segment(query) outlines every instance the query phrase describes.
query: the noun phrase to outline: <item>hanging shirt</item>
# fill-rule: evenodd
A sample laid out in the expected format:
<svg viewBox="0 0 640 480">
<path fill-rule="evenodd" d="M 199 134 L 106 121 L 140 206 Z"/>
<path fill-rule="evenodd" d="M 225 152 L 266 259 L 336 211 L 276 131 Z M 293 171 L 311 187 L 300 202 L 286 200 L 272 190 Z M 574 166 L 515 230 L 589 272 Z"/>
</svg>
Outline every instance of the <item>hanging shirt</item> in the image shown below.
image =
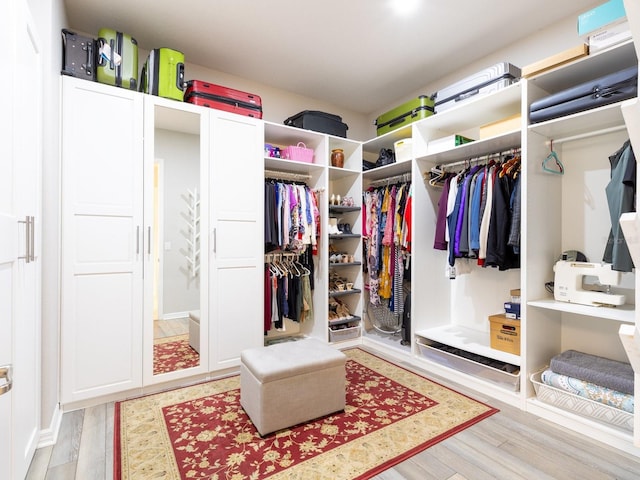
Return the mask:
<svg viewBox="0 0 640 480">
<path fill-rule="evenodd" d="M 611 179 L 605 189 L 610 212 L 611 228 L 605 249 L 603 261 L 611 264 L 614 271 L 631 272 L 634 266 L 624 235 L 619 223 L 619 218 L 622 213 L 635 211 L 636 175 L 636 159 L 630 142 L 628 139 L 619 150 L 609 157 L 611 169 Z"/>
</svg>

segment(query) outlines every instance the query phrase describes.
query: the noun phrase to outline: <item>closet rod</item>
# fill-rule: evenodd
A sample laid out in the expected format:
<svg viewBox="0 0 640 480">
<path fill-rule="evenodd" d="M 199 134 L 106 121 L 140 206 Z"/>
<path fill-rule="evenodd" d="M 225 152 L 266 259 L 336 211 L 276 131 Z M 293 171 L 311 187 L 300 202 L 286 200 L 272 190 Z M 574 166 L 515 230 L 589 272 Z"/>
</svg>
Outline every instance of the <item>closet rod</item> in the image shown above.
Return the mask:
<svg viewBox="0 0 640 480">
<path fill-rule="evenodd" d="M 404 182 L 409 182 L 412 178 L 412 174 L 409 172 L 389 177 L 371 181 L 368 186 L 377 186 L 391 183 Z"/>
<path fill-rule="evenodd" d="M 265 178 L 283 179 L 298 180 L 310 179 L 311 175 L 307 174 L 279 171 L 265 170 L 264 172 Z"/>
<path fill-rule="evenodd" d="M 570 141 L 579 140 L 585 138 L 606 134 L 626 129 L 626 125 L 625 124 L 617 126 L 593 131 L 557 139 L 552 139 L 546 142 L 547 145 L 556 144 Z"/>
<path fill-rule="evenodd" d="M 443 164 L 439 166 L 442 168 L 446 168 L 463 165 L 466 165 L 472 162 L 479 162 L 484 161 L 497 156 L 502 157 L 508 155 L 519 154 L 522 150 L 519 148 L 513 148 L 506 151 L 492 153 L 459 161 Z"/>
<path fill-rule="evenodd" d="M 289 258 L 296 259 L 300 257 L 301 253 L 287 252 L 276 252 L 272 253 L 264 253 L 264 263 L 271 263 L 274 261 L 280 261 L 284 259 Z"/>
</svg>

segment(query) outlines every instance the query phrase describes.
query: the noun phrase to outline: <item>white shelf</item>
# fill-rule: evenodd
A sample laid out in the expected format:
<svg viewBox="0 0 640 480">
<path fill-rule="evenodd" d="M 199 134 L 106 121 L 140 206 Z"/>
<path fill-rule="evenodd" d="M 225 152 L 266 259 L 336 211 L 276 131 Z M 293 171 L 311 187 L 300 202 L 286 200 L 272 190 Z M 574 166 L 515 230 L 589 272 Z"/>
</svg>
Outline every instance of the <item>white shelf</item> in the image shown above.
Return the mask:
<svg viewBox="0 0 640 480">
<path fill-rule="evenodd" d="M 587 134 L 598 131 L 617 127 L 623 127 L 625 124 L 621 107 L 624 107 L 637 101 L 633 99 L 621 102 L 604 106 L 597 108 L 530 125 L 528 128 L 530 132 L 538 133 L 548 138 L 556 138 Z"/>
<path fill-rule="evenodd" d="M 445 151 L 430 155 L 428 154 L 419 159 L 435 164 L 444 164 L 458 160 L 472 158 L 494 153 L 507 151 L 513 148 L 519 148 L 521 145 L 521 131 L 517 130 L 503 135 L 467 143 Z"/>
<path fill-rule="evenodd" d="M 540 308 L 581 315 L 601 318 L 626 323 L 635 323 L 635 312 L 634 305 L 623 305 L 616 308 L 591 306 L 565 302 L 560 302 L 553 299 L 540 299 L 542 300 L 531 301 L 527 302 L 527 305 Z"/>
<path fill-rule="evenodd" d="M 494 349 L 490 347 L 490 334 L 487 332 L 456 325 L 447 325 L 443 326 L 419 330 L 415 334 L 422 337 L 472 353 L 476 354 L 509 364 L 520 366 L 520 356 Z"/>
<path fill-rule="evenodd" d="M 426 118 L 414 124 L 424 138 L 438 138 L 449 135 L 455 134 L 508 117 L 521 113 L 521 98 L 522 92 L 521 81 L 489 94 L 479 95 L 475 98 L 467 100 L 445 111 Z"/>
</svg>

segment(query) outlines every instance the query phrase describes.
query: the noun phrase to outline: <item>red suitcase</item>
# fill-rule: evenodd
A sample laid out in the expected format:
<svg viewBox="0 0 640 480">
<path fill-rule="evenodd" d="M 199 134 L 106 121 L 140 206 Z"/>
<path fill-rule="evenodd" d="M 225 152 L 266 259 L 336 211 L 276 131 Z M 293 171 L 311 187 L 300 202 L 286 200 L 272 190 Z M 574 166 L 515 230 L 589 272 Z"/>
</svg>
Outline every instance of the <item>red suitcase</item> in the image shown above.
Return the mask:
<svg viewBox="0 0 640 480">
<path fill-rule="evenodd" d="M 197 80 L 191 80 L 187 82 L 187 87 L 184 96 L 184 101 L 192 104 L 204 106 L 238 114 L 261 119 L 262 117 L 262 104 L 260 96 L 226 87 Z"/>
</svg>

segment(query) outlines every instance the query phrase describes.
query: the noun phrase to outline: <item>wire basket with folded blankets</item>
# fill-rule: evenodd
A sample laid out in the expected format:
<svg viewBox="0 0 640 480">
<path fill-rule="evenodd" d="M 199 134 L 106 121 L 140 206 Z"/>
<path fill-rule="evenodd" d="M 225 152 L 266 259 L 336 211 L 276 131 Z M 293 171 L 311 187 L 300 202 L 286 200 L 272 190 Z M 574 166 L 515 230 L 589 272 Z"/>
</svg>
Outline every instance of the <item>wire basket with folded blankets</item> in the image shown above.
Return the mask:
<svg viewBox="0 0 640 480">
<path fill-rule="evenodd" d="M 634 395 L 634 373 L 630 364 L 574 350 L 567 350 L 552 358 L 549 366 L 531 375 L 538 400 L 542 401 L 607 424 L 619 427 L 626 430 L 633 430 Z"/>
</svg>

